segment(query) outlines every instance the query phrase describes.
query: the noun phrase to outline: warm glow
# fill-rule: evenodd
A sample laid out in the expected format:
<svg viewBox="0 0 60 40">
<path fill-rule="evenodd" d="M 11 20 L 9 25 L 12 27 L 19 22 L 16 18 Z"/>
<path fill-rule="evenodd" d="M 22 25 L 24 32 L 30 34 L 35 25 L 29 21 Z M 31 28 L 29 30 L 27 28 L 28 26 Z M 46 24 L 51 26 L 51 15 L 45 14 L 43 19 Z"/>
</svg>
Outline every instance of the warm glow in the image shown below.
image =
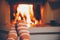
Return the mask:
<svg viewBox="0 0 60 40">
<path fill-rule="evenodd" d="M 31 19 L 30 19 L 30 13 L 29 14 L 30 11 L 32 6 L 33 7 L 33 5 L 22 4 L 18 5 L 17 12 L 22 15 L 21 15 L 24 21 L 26 21 L 27 23 L 31 23 Z M 24 16 L 26 16 L 24 17 Z M 25 17 L 27 17 L 25 18 Z"/>
<path fill-rule="evenodd" d="M 16 14 L 17 17 L 15 18 L 21 21 L 21 20 L 25 20 L 24 21 L 27 25 L 28 27 L 32 26 L 29 24 L 38 24 L 39 23 L 37 19 L 35 18 L 33 9 L 33 5 L 31 4 L 19 4 L 17 8 L 17 16 Z M 43 7 L 41 10 L 41 13 L 43 13 Z M 43 14 L 42 15 L 43 17 Z"/>
<path fill-rule="evenodd" d="M 42 15 L 40 16 L 43 16 L 44 8 L 45 7 L 41 6 L 41 13 Z"/>
<path fill-rule="evenodd" d="M 43 19 L 40 20 L 40 24 L 44 24 L 43 21 L 43 20 L 44 8 L 42 5 L 40 11 L 41 9 L 41 18 Z"/>
<path fill-rule="evenodd" d="M 28 24 L 29 27 L 29 24 L 34 23 L 31 21 L 31 19 L 35 20 L 33 19 L 34 18 L 34 14 L 33 14 L 33 5 L 32 4 L 19 4 L 17 8 L 17 12 L 19 15 L 18 16 L 19 16 L 18 20 L 23 20 L 26 21 L 27 24 Z M 32 17 L 33 17 L 33 18 Z"/>
</svg>

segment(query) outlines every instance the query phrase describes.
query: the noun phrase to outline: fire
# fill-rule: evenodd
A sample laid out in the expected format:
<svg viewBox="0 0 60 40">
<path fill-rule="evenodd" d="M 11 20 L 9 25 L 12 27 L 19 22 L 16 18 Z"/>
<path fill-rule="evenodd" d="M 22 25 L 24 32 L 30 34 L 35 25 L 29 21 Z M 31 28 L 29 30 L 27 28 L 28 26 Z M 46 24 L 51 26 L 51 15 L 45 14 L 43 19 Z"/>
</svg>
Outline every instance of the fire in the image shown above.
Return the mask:
<svg viewBox="0 0 60 40">
<path fill-rule="evenodd" d="M 26 21 L 26 22 L 28 25 L 28 27 L 30 23 L 32 23 L 31 19 L 33 18 L 30 18 L 34 16 L 33 11 L 33 5 L 31 4 L 19 4 L 17 8 L 17 13 L 19 17 L 18 16 L 18 20 L 22 20 Z"/>
<path fill-rule="evenodd" d="M 18 6 L 17 11 L 20 15 L 21 18 L 22 16 L 22 18 L 25 22 L 25 19 L 27 23 L 31 23 L 30 14 L 31 13 L 29 13 L 31 9 L 30 8 L 34 6 L 26 4 L 21 4 L 19 5 Z M 18 19 L 20 20 L 22 19 Z"/>
<path fill-rule="evenodd" d="M 40 24 L 45 24 L 43 23 L 44 17 L 43 19 L 44 11 L 44 7 L 42 5 L 40 11 L 41 9 L 41 15 L 42 19 L 40 20 Z"/>
<path fill-rule="evenodd" d="M 19 21 L 23 20 L 27 25 L 28 26 L 30 26 L 30 24 L 38 24 L 39 23 L 37 19 L 35 18 L 33 9 L 33 5 L 31 4 L 19 4 L 17 7 L 17 14 L 16 19 L 21 20 Z M 43 8 L 41 12 L 43 13 Z"/>
<path fill-rule="evenodd" d="M 22 20 L 26 21 L 26 22 L 28 25 L 28 27 L 31 22 L 32 24 L 31 17 L 33 14 L 33 5 L 23 4 L 19 4 L 17 8 L 18 20 Z"/>
</svg>

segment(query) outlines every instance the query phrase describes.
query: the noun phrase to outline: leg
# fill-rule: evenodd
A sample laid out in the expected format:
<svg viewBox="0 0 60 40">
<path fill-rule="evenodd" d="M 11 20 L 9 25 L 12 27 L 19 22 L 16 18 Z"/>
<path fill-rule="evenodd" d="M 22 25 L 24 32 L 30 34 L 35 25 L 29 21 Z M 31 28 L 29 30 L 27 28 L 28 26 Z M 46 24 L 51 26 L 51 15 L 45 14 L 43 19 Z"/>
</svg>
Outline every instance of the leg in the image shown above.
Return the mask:
<svg viewBox="0 0 60 40">
<path fill-rule="evenodd" d="M 8 38 L 7 40 L 18 40 L 17 33 L 15 29 L 15 26 L 11 27 L 11 30 L 9 31 Z"/>
<path fill-rule="evenodd" d="M 28 30 L 28 26 L 27 28 L 26 24 L 18 24 L 18 28 L 17 28 L 20 39 L 21 40 L 30 40 L 30 35 Z"/>
</svg>

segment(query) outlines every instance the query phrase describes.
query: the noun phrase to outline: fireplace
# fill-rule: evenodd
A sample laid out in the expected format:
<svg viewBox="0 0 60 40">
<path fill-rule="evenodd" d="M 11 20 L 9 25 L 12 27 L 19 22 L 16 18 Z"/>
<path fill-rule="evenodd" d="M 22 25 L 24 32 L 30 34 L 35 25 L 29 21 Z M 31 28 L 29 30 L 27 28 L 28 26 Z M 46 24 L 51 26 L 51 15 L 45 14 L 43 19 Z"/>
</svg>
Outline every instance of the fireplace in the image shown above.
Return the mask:
<svg viewBox="0 0 60 40">
<path fill-rule="evenodd" d="M 33 4 L 32 4 L 18 4 L 15 11 L 14 6 L 13 8 L 12 12 L 13 11 L 11 14 L 11 20 L 15 20 L 13 19 L 18 20 L 23 20 L 27 22 L 28 23 L 29 22 L 30 23 L 34 23 L 35 24 L 37 20 L 38 22 L 41 18 L 40 11 L 40 5 L 37 5 L 37 8 L 35 5 L 35 9 Z"/>
<path fill-rule="evenodd" d="M 35 25 L 39 26 L 44 24 L 43 17 L 44 10 L 44 6 L 46 2 L 46 0 L 32 0 L 34 1 L 30 0 L 26 1 L 26 0 L 25 1 L 21 0 L 7 0 L 10 6 L 10 21 L 14 23 L 17 23 L 15 22 L 19 20 L 22 21 L 23 21 L 31 26 L 37 26 Z"/>
</svg>

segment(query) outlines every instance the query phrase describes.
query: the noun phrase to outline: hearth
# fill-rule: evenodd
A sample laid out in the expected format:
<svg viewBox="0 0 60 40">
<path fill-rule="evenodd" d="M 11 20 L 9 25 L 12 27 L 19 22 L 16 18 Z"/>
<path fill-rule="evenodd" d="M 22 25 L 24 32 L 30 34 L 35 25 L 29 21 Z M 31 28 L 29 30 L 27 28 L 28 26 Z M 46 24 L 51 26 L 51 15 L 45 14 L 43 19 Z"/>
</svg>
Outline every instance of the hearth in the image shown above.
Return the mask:
<svg viewBox="0 0 60 40">
<path fill-rule="evenodd" d="M 16 23 L 18 20 L 23 21 L 25 22 L 23 23 L 26 23 L 31 26 L 37 26 L 35 25 L 39 26 L 43 24 L 44 24 L 43 19 L 44 7 L 44 6 L 46 2 L 46 0 L 7 0 L 10 6 L 10 18 L 11 22 Z"/>
</svg>

